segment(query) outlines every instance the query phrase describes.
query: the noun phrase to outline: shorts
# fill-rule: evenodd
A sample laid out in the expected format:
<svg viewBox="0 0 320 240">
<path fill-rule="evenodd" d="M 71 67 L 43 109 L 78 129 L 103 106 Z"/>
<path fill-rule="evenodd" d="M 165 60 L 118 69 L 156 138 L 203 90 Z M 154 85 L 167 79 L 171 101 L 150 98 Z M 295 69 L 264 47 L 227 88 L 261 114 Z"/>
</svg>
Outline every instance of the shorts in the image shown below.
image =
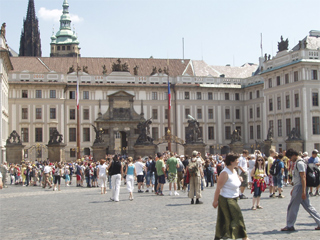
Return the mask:
<svg viewBox="0 0 320 240">
<path fill-rule="evenodd" d="M 78 175 L 77 173 L 77 181 L 80 181 L 81 179 L 81 175 Z"/>
<path fill-rule="evenodd" d="M 57 182 L 59 186 L 61 182 L 60 183 L 61 179 L 61 176 L 55 175 L 54 183 L 56 186 Z"/>
<path fill-rule="evenodd" d="M 283 178 L 287 179 L 288 177 L 288 169 L 285 169 L 284 171 L 285 177 Z"/>
<path fill-rule="evenodd" d="M 65 181 L 67 181 L 65 182 L 70 181 L 70 175 L 66 174 L 65 177 Z"/>
<path fill-rule="evenodd" d="M 274 186 L 273 176 L 271 174 L 267 176 L 269 177 L 269 186 Z"/>
<path fill-rule="evenodd" d="M 168 176 L 168 182 L 171 183 L 176 183 L 177 181 L 177 174 L 175 173 L 170 173 L 169 171 Z"/>
<path fill-rule="evenodd" d="M 161 184 L 165 184 L 165 175 L 162 175 L 158 176 L 158 182 Z"/>
<path fill-rule="evenodd" d="M 240 187 L 247 187 L 248 185 L 248 174 L 245 172 L 241 172 L 240 176 L 244 179 L 243 180 Z"/>
<path fill-rule="evenodd" d="M 137 181 L 138 183 L 142 183 L 144 180 L 144 175 L 138 175 L 137 177 Z"/>
<path fill-rule="evenodd" d="M 284 187 L 283 186 L 283 177 L 281 173 L 280 175 L 274 176 L 273 177 L 274 186 L 280 188 Z"/>
</svg>

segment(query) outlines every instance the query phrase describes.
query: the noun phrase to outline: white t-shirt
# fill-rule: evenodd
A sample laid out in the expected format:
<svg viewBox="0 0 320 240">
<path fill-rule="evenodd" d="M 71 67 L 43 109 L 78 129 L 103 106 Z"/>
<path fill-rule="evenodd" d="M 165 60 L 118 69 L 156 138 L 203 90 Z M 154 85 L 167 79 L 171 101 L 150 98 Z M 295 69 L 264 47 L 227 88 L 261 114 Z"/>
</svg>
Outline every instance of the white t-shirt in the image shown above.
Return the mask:
<svg viewBox="0 0 320 240">
<path fill-rule="evenodd" d="M 136 174 L 139 175 L 143 175 L 143 171 L 144 165 L 142 162 L 137 161 L 135 164 Z"/>
<path fill-rule="evenodd" d="M 47 165 L 47 166 L 44 167 L 44 173 L 47 174 L 51 172 L 52 171 L 51 167 Z"/>
<path fill-rule="evenodd" d="M 222 170 L 221 174 L 223 172 L 227 172 L 228 176 L 228 179 L 224 185 L 221 189 L 220 195 L 226 198 L 234 198 L 239 197 L 239 188 L 241 184 L 241 182 L 236 172 L 232 172 L 226 167 Z"/>
<path fill-rule="evenodd" d="M 243 157 L 241 157 L 237 160 L 239 160 L 238 166 L 243 167 L 241 168 L 245 171 L 243 172 L 247 172 L 247 162 L 246 158 L 242 156 Z M 240 168 L 239 167 L 239 176 L 242 172 Z"/>
<path fill-rule="evenodd" d="M 99 173 L 99 177 L 103 177 L 106 176 L 106 171 L 107 165 L 105 164 L 101 165 L 98 165 Z"/>
</svg>

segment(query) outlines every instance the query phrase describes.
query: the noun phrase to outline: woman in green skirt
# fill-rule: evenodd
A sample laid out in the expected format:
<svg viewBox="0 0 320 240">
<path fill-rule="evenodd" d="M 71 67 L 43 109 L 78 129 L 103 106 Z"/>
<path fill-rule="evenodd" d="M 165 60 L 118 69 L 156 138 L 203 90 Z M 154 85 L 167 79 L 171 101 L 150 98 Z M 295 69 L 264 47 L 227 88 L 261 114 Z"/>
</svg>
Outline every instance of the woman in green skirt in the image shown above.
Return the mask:
<svg viewBox="0 0 320 240">
<path fill-rule="evenodd" d="M 217 187 L 215 192 L 213 204 L 212 204 L 214 208 L 218 208 L 216 228 L 215 239 L 222 239 L 229 238 L 234 239 L 241 238 L 245 240 L 250 240 L 247 236 L 246 229 L 244 222 L 243 216 L 240 208 L 237 202 L 239 195 L 239 188 L 241 184 L 242 178 L 238 176 L 237 172 L 235 169 L 238 165 L 239 161 L 238 160 L 239 156 L 235 154 L 227 154 L 225 161 L 226 166 L 220 174 L 217 184 Z"/>
</svg>

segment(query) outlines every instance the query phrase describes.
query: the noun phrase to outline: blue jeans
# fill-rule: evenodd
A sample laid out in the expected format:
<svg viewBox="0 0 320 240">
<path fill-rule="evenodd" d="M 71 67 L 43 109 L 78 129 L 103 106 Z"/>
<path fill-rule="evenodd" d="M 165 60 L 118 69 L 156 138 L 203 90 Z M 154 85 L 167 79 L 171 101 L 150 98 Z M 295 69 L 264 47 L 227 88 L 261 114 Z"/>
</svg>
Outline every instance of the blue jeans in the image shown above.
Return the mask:
<svg viewBox="0 0 320 240">
<path fill-rule="evenodd" d="M 86 177 L 87 187 L 91 187 L 91 176 L 87 177 L 86 175 L 85 179 Z"/>
<path fill-rule="evenodd" d="M 257 184 L 257 182 L 255 182 L 254 185 L 254 193 L 253 197 L 256 197 L 254 198 L 259 197 L 261 196 L 261 188 L 259 187 L 258 189 Z"/>
<path fill-rule="evenodd" d="M 274 187 L 282 188 L 283 184 L 283 177 L 281 172 L 279 175 L 275 176 L 273 176 Z"/>
</svg>

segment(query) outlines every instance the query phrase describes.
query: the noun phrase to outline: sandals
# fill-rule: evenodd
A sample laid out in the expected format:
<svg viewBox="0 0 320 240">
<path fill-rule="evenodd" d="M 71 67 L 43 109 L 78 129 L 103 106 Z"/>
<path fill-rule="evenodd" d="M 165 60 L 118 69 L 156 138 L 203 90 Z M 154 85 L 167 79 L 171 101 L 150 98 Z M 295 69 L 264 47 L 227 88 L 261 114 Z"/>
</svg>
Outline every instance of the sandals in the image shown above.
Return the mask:
<svg viewBox="0 0 320 240">
<path fill-rule="evenodd" d="M 256 210 L 256 208 L 257 207 L 253 206 L 252 205 L 251 210 Z"/>
<path fill-rule="evenodd" d="M 281 231 L 295 231 L 295 229 L 292 225 L 292 227 L 287 227 L 286 225 L 286 227 L 281 229 Z"/>
<path fill-rule="evenodd" d="M 258 208 L 256 209 L 263 209 L 263 207 L 259 205 L 255 206 Z"/>
</svg>

